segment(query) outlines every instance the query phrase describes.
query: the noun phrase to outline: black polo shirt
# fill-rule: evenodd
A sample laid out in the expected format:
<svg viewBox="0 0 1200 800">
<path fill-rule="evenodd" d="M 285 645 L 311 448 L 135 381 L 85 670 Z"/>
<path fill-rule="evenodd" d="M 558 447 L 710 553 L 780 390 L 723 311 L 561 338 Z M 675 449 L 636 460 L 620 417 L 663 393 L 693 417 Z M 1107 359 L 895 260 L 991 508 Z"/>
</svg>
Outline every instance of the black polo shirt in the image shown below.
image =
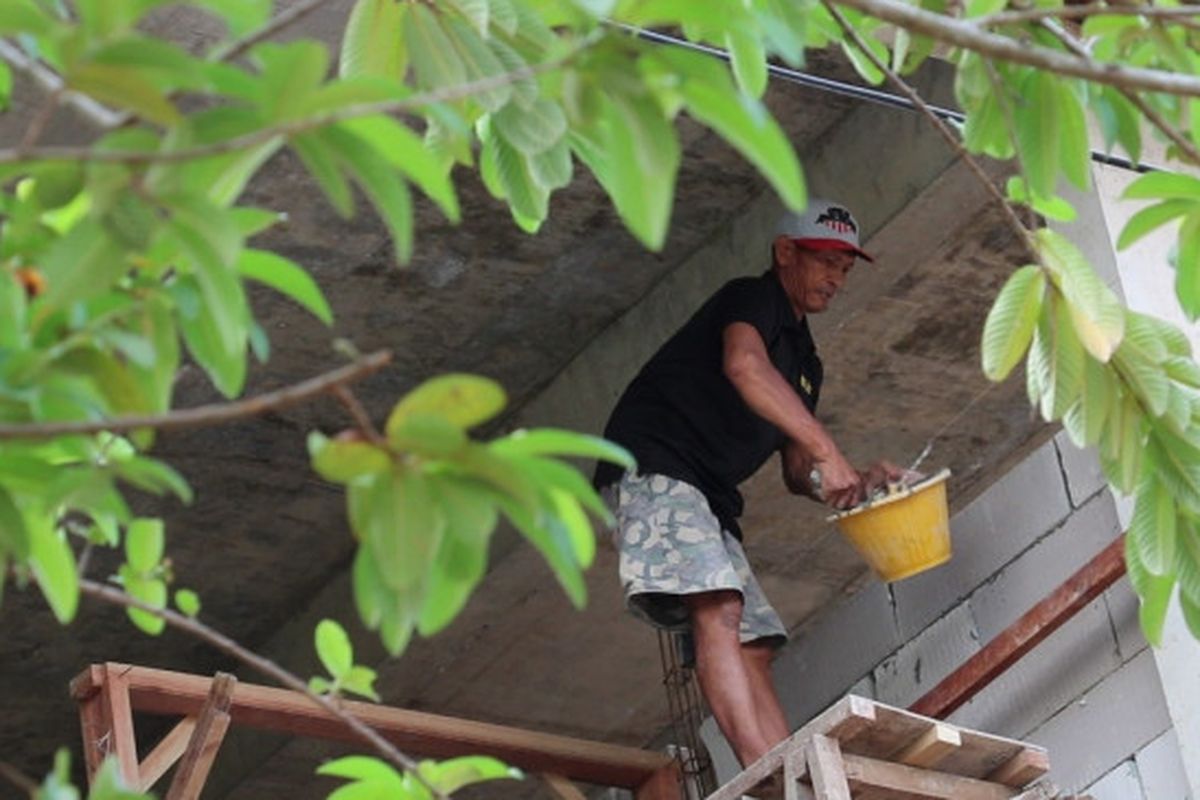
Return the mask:
<svg viewBox="0 0 1200 800">
<path fill-rule="evenodd" d="M 637 458 L 640 474 L 655 473 L 686 481 L 702 491 L 720 522 L 738 538 L 742 536 L 736 521 L 744 506 L 738 485 L 752 475 L 785 441 L 784 433 L 751 410 L 723 372 L 723 333 L 730 324 L 741 321 L 752 325 L 762 337 L 773 365 L 796 391 L 810 411 L 815 410 L 824 373 L 806 321 L 796 315 L 773 269 L 760 276 L 735 279 L 721 288 L 667 341 L 643 368 L 618 401 L 603 435 L 625 447 Z M 622 474 L 619 467 L 601 462 L 594 480 L 599 488 L 615 482 Z"/>
</svg>

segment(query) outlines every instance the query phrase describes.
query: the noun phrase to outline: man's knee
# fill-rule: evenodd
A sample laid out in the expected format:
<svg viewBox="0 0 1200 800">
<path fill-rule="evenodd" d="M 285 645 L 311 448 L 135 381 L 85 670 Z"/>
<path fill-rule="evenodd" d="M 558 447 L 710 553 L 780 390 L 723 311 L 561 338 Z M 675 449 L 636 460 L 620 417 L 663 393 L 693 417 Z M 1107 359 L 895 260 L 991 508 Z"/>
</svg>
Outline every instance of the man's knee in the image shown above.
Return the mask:
<svg viewBox="0 0 1200 800">
<path fill-rule="evenodd" d="M 690 595 L 686 598 L 693 625 L 698 631 L 717 629 L 736 632 L 740 630 L 743 610 L 743 599 L 741 593 L 733 590 L 721 590 Z"/>
</svg>

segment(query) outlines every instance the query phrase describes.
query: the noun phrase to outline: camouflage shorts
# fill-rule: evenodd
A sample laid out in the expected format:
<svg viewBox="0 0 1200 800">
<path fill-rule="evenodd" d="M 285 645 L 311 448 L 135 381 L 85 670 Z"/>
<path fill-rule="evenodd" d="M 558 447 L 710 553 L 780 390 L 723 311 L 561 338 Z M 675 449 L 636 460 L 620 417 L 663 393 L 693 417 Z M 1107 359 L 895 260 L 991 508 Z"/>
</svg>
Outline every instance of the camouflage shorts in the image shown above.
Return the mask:
<svg viewBox="0 0 1200 800">
<path fill-rule="evenodd" d="M 686 482 L 655 474 L 642 475 L 626 474 L 618 483 L 606 489 L 603 495 L 618 519 L 613 541 L 619 552 L 619 572 L 628 608 L 633 614 L 658 627 L 674 630 L 687 630 L 690 618 L 682 596 L 710 591 L 735 590 L 742 593 L 744 604 L 739 636 L 742 642 L 778 637 L 786 639 L 786 630 L 753 574 L 740 542 L 721 527 L 701 492 Z"/>
</svg>

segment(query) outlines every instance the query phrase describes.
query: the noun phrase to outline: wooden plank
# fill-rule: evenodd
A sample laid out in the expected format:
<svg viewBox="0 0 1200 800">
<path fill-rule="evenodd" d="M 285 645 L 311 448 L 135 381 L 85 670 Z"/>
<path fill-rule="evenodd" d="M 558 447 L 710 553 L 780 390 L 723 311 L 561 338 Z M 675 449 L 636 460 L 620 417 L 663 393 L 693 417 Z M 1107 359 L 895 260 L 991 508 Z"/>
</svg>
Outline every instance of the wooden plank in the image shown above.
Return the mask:
<svg viewBox="0 0 1200 800">
<path fill-rule="evenodd" d="M 135 786 L 140 784 L 138 759 L 133 722 L 128 669 L 116 664 L 105 664 L 102 673 L 102 683 L 100 687 L 101 706 L 103 710 L 103 716 L 107 729 L 104 735 L 108 737 L 107 755 L 116 757 L 119 770 L 126 785 Z"/>
<path fill-rule="evenodd" d="M 1078 571 L 913 704 L 910 708 L 914 712 L 941 719 L 947 716 L 977 693 L 1111 585 L 1125 573 L 1123 535 L 1115 540 Z"/>
<path fill-rule="evenodd" d="M 875 721 L 876 703 L 855 695 L 846 695 L 767 753 L 709 796 L 708 800 L 735 800 L 763 780 L 781 769 L 785 755 L 794 748 L 803 749 L 807 740 L 817 733 L 827 734 L 840 741 L 855 738 Z"/>
<path fill-rule="evenodd" d="M 822 734 L 812 736 L 805 748 L 806 760 L 815 795 L 822 800 L 851 800 L 851 794 L 841 751 L 837 740 Z"/>
<path fill-rule="evenodd" d="M 561 800 L 587 800 L 586 795 L 569 779 L 561 775 L 550 773 L 543 773 L 541 777 L 553 795 Z"/>
<path fill-rule="evenodd" d="M 811 789 L 800 781 L 807 771 L 804 753 L 799 748 L 795 748 L 784 757 L 784 800 L 814 800 L 814 795 Z"/>
<path fill-rule="evenodd" d="M 103 699 L 98 691 L 77 699 L 79 707 L 82 739 L 87 778 L 90 785 L 108 752 L 109 739 L 108 732 L 109 727 L 105 718 Z"/>
<path fill-rule="evenodd" d="M 678 762 L 672 759 L 665 765 L 657 770 L 641 784 L 635 788 L 634 794 L 635 800 L 685 800 L 682 789 L 681 772 Z"/>
<path fill-rule="evenodd" d="M 926 770 L 852 754 L 842 754 L 846 779 L 855 787 L 864 786 L 874 787 L 893 792 L 905 793 L 946 800 L 1007 800 L 1016 793 L 1008 787 L 971 778 Z"/>
<path fill-rule="evenodd" d="M 930 768 L 935 766 L 951 753 L 962 745 L 962 738 L 957 728 L 936 721 L 930 725 L 926 732 L 896 755 L 891 760 L 913 767 Z"/>
<path fill-rule="evenodd" d="M 674 761 L 665 754 L 620 746 L 360 702 L 344 701 L 341 706 L 404 751 L 437 758 L 486 753 L 531 773 L 551 772 L 598 785 L 637 788 Z M 355 734 L 302 693 L 240 682 L 234 691 L 230 712 L 234 724 L 297 735 L 336 740 L 356 740 Z M 126 672 L 132 706 L 140 712 L 180 716 L 196 715 L 204 702 L 210 681 L 208 677 L 141 667 L 112 665 Z M 94 679 L 87 670 L 79 676 L 76 691 L 85 695 Z"/>
<path fill-rule="evenodd" d="M 237 679 L 229 673 L 218 673 L 213 680 L 205 703 L 197 716 L 195 725 L 166 796 L 166 800 L 198 800 L 218 750 L 230 723 L 229 709 Z"/>
<path fill-rule="evenodd" d="M 139 764 L 140 785 L 138 791 L 147 792 L 175 764 L 185 751 L 196 725 L 196 717 L 186 717 L 177 724 Z"/>
<path fill-rule="evenodd" d="M 1016 788 L 1021 788 L 1026 786 L 1049 771 L 1049 759 L 1046 750 L 1030 747 L 1022 750 L 986 777 L 988 781 L 1002 784 Z"/>
</svg>

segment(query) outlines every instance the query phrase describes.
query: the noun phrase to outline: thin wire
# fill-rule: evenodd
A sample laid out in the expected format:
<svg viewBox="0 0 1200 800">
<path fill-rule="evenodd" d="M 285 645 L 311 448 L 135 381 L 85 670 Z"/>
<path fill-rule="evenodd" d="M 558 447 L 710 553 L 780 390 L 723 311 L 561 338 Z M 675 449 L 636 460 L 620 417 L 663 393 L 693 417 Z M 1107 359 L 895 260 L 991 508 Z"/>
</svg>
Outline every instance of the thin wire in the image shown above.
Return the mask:
<svg viewBox="0 0 1200 800">
<path fill-rule="evenodd" d="M 887 92 L 815 75 L 768 62 L 767 69 L 770 75 L 781 80 L 832 94 L 908 111 L 918 111 L 907 98 Z M 611 26 L 625 30 L 647 41 L 683 47 L 729 61 L 730 57 L 728 51 L 717 47 L 689 41 L 667 34 L 623 23 L 609 22 Z M 1139 173 L 1165 171 L 1162 167 L 1141 162 L 1136 163 L 1126 158 L 1092 149 L 1090 153 L 1092 161 Z M 929 110 L 940 119 L 960 125 L 965 123 L 966 117 L 962 112 L 930 104 Z"/>
</svg>

